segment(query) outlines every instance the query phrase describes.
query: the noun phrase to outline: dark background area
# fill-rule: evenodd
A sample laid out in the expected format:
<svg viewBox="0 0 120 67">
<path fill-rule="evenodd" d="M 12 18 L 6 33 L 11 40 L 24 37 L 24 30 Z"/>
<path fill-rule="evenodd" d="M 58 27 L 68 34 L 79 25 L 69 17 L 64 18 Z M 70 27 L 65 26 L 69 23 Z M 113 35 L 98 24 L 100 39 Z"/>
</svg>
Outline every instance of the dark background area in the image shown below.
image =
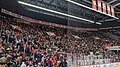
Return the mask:
<svg viewBox="0 0 120 67">
<path fill-rule="evenodd" d="M 0 8 L 3 8 L 15 13 L 25 16 L 35 19 L 45 21 L 59 24 L 68 25 L 68 20 L 66 19 L 56 17 L 48 15 L 42 14 L 43 13 L 38 13 L 27 10 L 18 3 L 17 0 L 1 0 L 0 3 Z M 74 25 L 73 26 L 77 27 L 92 28 L 107 27 L 119 26 L 120 24 L 119 20 L 113 20 L 115 21 L 103 22 L 102 25 L 93 24 L 89 24 L 83 23 L 74 22 Z M 108 2 L 106 0 L 104 1 Z"/>
</svg>

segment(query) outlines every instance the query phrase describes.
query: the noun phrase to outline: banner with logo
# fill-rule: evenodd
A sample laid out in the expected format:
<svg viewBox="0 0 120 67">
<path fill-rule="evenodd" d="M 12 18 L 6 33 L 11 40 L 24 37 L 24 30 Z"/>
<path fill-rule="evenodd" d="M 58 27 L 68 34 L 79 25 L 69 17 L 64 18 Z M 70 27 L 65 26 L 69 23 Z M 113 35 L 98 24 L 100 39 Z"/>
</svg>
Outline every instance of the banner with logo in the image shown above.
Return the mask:
<svg viewBox="0 0 120 67">
<path fill-rule="evenodd" d="M 111 15 L 111 11 L 110 6 L 111 5 L 107 4 L 107 14 Z"/>
<path fill-rule="evenodd" d="M 111 6 L 112 17 L 113 16 L 115 16 L 115 12 L 113 7 Z"/>
<path fill-rule="evenodd" d="M 100 11 L 106 14 L 108 14 L 114 16 L 115 16 L 115 11 L 113 7 L 114 6 L 112 6 L 108 4 L 103 1 L 99 0 L 92 0 L 92 8 L 96 10 Z"/>
<path fill-rule="evenodd" d="M 102 1 L 102 6 L 104 14 L 105 13 L 107 13 L 106 10 L 107 12 L 106 7 L 106 3 Z"/>
<path fill-rule="evenodd" d="M 101 0 L 97 0 L 98 6 L 98 10 L 101 11 L 102 11 L 102 9 L 101 2 L 102 4 Z"/>
<path fill-rule="evenodd" d="M 92 8 L 96 10 L 97 10 L 97 4 L 96 0 L 92 0 Z"/>
<path fill-rule="evenodd" d="M 58 27 L 71 29 L 80 30 L 98 30 L 95 28 L 80 28 L 68 26 L 54 23 L 43 21 L 38 20 L 34 19 L 24 16 L 11 12 L 5 9 L 1 9 L 1 12 L 8 15 L 21 19 L 27 21 L 35 23 L 38 23 L 44 25 L 48 25 Z"/>
</svg>

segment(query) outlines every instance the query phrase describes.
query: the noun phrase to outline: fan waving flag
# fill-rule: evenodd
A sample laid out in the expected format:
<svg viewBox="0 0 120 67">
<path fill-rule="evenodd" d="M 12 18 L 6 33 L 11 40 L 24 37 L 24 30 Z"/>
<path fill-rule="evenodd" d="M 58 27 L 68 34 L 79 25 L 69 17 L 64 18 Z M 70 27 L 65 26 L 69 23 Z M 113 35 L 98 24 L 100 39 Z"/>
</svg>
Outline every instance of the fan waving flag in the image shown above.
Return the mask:
<svg viewBox="0 0 120 67">
<path fill-rule="evenodd" d="M 93 37 L 97 40 L 100 40 L 100 38 L 98 37 Z"/>
<path fill-rule="evenodd" d="M 15 29 L 16 29 L 20 31 L 22 31 L 22 28 L 20 26 L 10 25 Z"/>
<path fill-rule="evenodd" d="M 53 36 L 57 36 L 53 33 L 55 32 L 47 32 L 48 35 Z"/>
<path fill-rule="evenodd" d="M 75 35 L 71 35 L 75 38 L 78 39 L 80 39 L 80 37 Z"/>
<path fill-rule="evenodd" d="M 92 8 L 96 10 L 97 10 L 97 7 L 96 0 L 92 0 Z"/>
</svg>

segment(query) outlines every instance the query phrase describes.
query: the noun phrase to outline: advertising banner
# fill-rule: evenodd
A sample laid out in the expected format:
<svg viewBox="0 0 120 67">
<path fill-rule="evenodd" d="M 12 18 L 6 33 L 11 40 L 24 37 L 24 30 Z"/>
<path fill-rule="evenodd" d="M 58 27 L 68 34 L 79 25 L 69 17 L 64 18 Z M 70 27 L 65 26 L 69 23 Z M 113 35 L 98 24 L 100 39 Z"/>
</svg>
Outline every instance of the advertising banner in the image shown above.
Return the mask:
<svg viewBox="0 0 120 67">
<path fill-rule="evenodd" d="M 86 66 L 88 65 L 84 66 L 79 66 L 82 67 L 120 67 L 120 62 L 116 63 L 114 63 L 102 64 L 92 65 Z"/>
</svg>

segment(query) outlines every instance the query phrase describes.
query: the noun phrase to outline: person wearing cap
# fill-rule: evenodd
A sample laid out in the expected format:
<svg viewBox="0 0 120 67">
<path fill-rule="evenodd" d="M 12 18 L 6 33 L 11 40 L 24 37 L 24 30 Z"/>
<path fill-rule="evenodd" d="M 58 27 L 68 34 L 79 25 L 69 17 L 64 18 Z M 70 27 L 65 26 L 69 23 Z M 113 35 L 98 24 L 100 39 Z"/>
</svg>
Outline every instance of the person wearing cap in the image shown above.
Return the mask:
<svg viewBox="0 0 120 67">
<path fill-rule="evenodd" d="M 7 58 L 4 57 L 0 58 L 0 67 L 6 67 L 6 59 Z"/>
</svg>

